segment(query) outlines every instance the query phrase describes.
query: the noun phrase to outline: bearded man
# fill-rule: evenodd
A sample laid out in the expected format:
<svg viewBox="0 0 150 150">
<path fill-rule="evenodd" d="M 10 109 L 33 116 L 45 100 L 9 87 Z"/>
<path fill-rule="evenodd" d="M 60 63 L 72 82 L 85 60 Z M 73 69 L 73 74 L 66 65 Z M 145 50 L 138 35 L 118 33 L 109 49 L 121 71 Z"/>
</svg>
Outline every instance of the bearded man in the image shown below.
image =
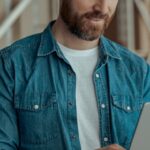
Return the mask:
<svg viewBox="0 0 150 150">
<path fill-rule="evenodd" d="M 92 150 L 96 149 L 103 150 L 121 150 L 125 149 L 129 150 L 131 143 L 140 115 L 143 104 L 150 99 L 150 67 L 144 60 L 124 47 L 106 38 L 103 35 L 113 17 L 119 0 L 60 0 L 60 10 L 58 18 L 50 23 L 46 29 L 41 33 L 25 38 L 16 42 L 10 46 L 0 51 L 0 149 L 4 150 Z"/>
</svg>

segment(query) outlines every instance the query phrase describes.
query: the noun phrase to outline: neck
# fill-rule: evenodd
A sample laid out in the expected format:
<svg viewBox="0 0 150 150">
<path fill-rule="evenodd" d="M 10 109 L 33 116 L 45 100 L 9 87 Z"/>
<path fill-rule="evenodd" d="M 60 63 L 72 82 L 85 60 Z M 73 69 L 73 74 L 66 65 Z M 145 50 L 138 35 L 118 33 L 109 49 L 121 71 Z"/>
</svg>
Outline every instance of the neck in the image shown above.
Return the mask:
<svg viewBox="0 0 150 150">
<path fill-rule="evenodd" d="M 65 24 L 60 17 L 56 20 L 56 21 L 54 25 L 53 24 L 52 32 L 56 40 L 60 43 L 69 48 L 75 49 L 82 50 L 90 49 L 95 47 L 98 46 L 99 42 L 99 39 L 97 39 L 93 41 L 86 41 L 79 38 L 70 32 L 67 28 Z"/>
</svg>

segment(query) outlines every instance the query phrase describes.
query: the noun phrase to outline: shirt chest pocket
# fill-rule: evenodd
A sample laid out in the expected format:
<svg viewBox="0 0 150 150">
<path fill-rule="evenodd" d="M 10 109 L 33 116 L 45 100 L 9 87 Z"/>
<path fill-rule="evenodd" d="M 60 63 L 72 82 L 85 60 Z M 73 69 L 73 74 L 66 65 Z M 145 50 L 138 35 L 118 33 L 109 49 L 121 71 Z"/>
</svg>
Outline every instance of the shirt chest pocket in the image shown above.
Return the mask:
<svg viewBox="0 0 150 150">
<path fill-rule="evenodd" d="M 21 144 L 45 144 L 57 138 L 58 130 L 58 110 L 56 98 L 56 94 L 54 93 L 48 94 L 50 93 L 43 93 L 39 94 L 33 93 L 29 93 L 31 94 L 26 94 L 23 96 L 17 96 L 15 99 L 15 101 L 14 105 L 17 112 L 18 118 L 18 126 L 20 137 Z"/>
<path fill-rule="evenodd" d="M 142 109 L 143 103 L 142 98 L 137 96 L 133 97 L 128 95 L 113 95 L 111 99 L 111 116 L 112 128 L 113 138 L 114 142 L 119 144 L 128 149 L 135 131 L 140 115 Z"/>
</svg>

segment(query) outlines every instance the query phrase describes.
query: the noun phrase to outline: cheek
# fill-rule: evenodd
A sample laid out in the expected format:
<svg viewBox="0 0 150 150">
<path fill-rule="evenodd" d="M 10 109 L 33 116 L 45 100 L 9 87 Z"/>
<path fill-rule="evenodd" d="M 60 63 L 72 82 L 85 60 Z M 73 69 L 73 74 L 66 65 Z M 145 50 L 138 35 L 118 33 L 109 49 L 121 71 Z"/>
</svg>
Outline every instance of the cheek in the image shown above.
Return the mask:
<svg viewBox="0 0 150 150">
<path fill-rule="evenodd" d="M 118 0 L 112 1 L 114 0 L 111 0 L 109 4 L 109 11 L 112 16 L 116 10 L 117 4 L 118 4 Z"/>
<path fill-rule="evenodd" d="M 110 4 L 110 8 L 111 6 L 114 11 L 115 11 L 116 8 L 118 3 L 118 0 L 111 0 Z"/>
</svg>

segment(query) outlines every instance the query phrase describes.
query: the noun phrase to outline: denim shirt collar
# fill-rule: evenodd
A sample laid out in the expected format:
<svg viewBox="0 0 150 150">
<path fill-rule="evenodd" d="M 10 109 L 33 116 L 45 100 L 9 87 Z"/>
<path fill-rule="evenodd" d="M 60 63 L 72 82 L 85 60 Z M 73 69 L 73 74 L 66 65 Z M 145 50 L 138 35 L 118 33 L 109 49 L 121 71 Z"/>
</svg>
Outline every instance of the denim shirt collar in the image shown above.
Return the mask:
<svg viewBox="0 0 150 150">
<path fill-rule="evenodd" d="M 42 31 L 40 45 L 38 51 L 38 56 L 46 56 L 54 52 L 56 52 L 57 48 L 56 47 L 56 41 L 52 34 L 52 30 L 51 32 L 52 26 L 54 22 L 50 22 L 50 23 L 43 32 Z"/>
<path fill-rule="evenodd" d="M 45 29 L 41 35 L 41 39 L 39 48 L 38 53 L 37 55 L 40 56 L 46 56 L 52 54 L 54 52 L 56 52 L 58 56 L 64 57 L 62 55 L 62 53 L 58 47 L 57 42 L 53 35 L 52 34 L 52 25 L 53 25 L 55 21 L 51 21 L 53 22 L 50 22 L 46 29 Z M 107 57 L 109 56 L 113 58 L 121 60 L 121 59 L 118 48 L 117 48 L 115 44 L 112 43 L 114 42 L 109 41 L 107 38 L 102 35 L 99 39 L 100 41 L 99 48 L 101 56 L 101 57 L 105 56 Z"/>
</svg>

